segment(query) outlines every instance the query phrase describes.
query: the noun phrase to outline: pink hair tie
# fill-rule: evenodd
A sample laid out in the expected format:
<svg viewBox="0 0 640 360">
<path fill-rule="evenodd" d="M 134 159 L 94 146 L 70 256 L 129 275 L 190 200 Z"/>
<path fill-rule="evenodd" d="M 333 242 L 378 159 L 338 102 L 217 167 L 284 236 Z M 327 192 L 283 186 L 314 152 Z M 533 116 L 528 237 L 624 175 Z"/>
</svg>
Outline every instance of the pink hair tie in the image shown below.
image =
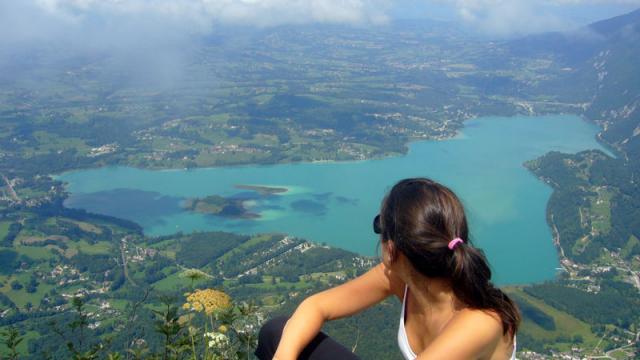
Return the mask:
<svg viewBox="0 0 640 360">
<path fill-rule="evenodd" d="M 455 238 L 449 242 L 448 247 L 450 250 L 454 250 L 457 245 L 465 242 L 460 238 Z"/>
</svg>

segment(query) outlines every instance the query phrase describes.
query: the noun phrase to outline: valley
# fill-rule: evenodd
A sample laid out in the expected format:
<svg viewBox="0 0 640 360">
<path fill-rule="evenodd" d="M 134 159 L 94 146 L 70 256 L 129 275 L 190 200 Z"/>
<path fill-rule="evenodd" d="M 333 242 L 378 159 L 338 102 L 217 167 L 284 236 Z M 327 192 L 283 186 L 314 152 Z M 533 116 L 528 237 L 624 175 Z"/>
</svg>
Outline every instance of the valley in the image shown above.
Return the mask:
<svg viewBox="0 0 640 360">
<path fill-rule="evenodd" d="M 640 196 L 638 184 L 640 73 L 635 65 L 639 49 L 640 11 L 589 26 L 599 36 L 593 41 L 556 33 L 538 35 L 510 41 L 489 41 L 436 22 L 403 22 L 372 30 L 334 25 L 277 27 L 246 33 L 231 30 L 199 41 L 175 78 L 140 78 L 107 55 L 96 53 L 74 58 L 55 48 L 26 55 L 0 76 L 0 329 L 17 329 L 22 340 L 17 348 L 23 358 L 68 358 L 71 350 L 59 345 L 68 341 L 86 351 L 101 344 L 104 351 L 125 352 L 141 347 L 155 353 L 163 344 L 153 327 L 166 296 L 181 306 L 186 292 L 199 288 L 221 288 L 238 301 L 253 301 L 265 314 L 286 313 L 308 294 L 355 277 L 370 268 L 378 259 L 280 232 L 202 231 L 149 235 L 139 223 L 118 216 L 97 214 L 64 206 L 71 194 L 55 176 L 64 172 L 120 166 L 135 169 L 159 170 L 243 166 L 391 159 L 407 153 L 415 140 L 449 141 L 479 117 L 560 114 L 578 114 L 601 128 L 598 139 L 609 151 L 550 152 L 523 164 L 552 189 L 545 216 L 561 261 L 558 278 L 540 283 L 511 285 L 508 290 L 517 300 L 525 318 L 518 338 L 519 358 L 535 359 L 552 357 L 631 358 L 639 346 Z M 329 325 L 329 331 L 345 344 L 356 344 L 362 358 L 395 359 L 394 326 L 380 327 L 374 336 L 360 338 L 358 330 L 396 322 L 398 302 L 390 301 L 355 318 Z M 151 197 L 164 206 L 135 208 L 146 222 L 161 216 L 178 202 L 173 197 L 128 192 L 123 196 Z M 219 212 L 228 198 L 195 198 L 191 205 L 202 212 Z M 77 294 L 84 300 L 86 337 L 77 344 Z M 280 186 L 240 185 L 236 190 L 254 191 L 263 196 L 279 196 Z M 11 349 L 0 343 L 1 357 Z"/>
</svg>

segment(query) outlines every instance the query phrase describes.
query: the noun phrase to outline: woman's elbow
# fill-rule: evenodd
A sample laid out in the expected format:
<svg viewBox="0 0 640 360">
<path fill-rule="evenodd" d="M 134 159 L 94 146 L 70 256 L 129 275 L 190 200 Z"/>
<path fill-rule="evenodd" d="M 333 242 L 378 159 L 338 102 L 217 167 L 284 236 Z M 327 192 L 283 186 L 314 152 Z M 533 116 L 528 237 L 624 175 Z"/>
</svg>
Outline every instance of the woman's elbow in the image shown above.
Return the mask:
<svg viewBox="0 0 640 360">
<path fill-rule="evenodd" d="M 312 317 L 310 318 L 316 319 L 322 322 L 326 321 L 331 320 L 330 314 L 326 310 L 323 306 L 321 297 L 316 294 L 307 298 L 300 303 L 296 312 L 304 313 L 307 318 Z"/>
</svg>

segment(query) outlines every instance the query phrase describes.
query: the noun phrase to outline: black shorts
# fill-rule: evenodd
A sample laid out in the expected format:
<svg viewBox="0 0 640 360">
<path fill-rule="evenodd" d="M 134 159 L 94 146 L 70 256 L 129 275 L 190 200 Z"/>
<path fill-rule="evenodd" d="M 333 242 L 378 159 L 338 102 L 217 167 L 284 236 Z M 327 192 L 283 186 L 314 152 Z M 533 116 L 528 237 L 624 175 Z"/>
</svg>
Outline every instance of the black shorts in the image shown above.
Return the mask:
<svg viewBox="0 0 640 360">
<path fill-rule="evenodd" d="M 360 360 L 357 356 L 348 349 L 331 338 L 321 331 L 301 353 L 298 359 L 303 360 Z M 264 324 L 260 331 L 258 345 L 255 354 L 260 360 L 272 360 L 280 340 L 285 325 L 288 319 L 287 317 L 279 317 L 271 320 Z"/>
</svg>

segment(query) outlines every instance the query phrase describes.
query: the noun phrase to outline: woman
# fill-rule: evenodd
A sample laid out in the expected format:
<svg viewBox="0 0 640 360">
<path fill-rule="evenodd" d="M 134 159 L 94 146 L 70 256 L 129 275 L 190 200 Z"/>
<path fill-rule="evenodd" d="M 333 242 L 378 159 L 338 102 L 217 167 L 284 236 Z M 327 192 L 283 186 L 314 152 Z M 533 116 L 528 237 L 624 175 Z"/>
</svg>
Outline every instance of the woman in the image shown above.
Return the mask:
<svg viewBox="0 0 640 360">
<path fill-rule="evenodd" d="M 382 246 L 382 263 L 354 280 L 311 296 L 302 302 L 290 319 L 275 319 L 263 326 L 256 355 L 261 359 L 291 360 L 296 359 L 358 359 L 350 351 L 320 332 L 322 325 L 326 321 L 353 315 L 393 295 L 397 296 L 402 303 L 398 334 L 398 344 L 405 359 L 429 360 L 434 359 L 481 359 L 502 360 L 515 358 L 515 336 L 520 319 L 516 306 L 504 293 L 490 284 L 491 272 L 483 253 L 469 243 L 467 222 L 462 204 L 452 190 L 429 179 L 418 178 L 403 180 L 396 184 L 383 201 L 380 214 L 374 220 L 374 231 L 379 234 Z"/>
</svg>

